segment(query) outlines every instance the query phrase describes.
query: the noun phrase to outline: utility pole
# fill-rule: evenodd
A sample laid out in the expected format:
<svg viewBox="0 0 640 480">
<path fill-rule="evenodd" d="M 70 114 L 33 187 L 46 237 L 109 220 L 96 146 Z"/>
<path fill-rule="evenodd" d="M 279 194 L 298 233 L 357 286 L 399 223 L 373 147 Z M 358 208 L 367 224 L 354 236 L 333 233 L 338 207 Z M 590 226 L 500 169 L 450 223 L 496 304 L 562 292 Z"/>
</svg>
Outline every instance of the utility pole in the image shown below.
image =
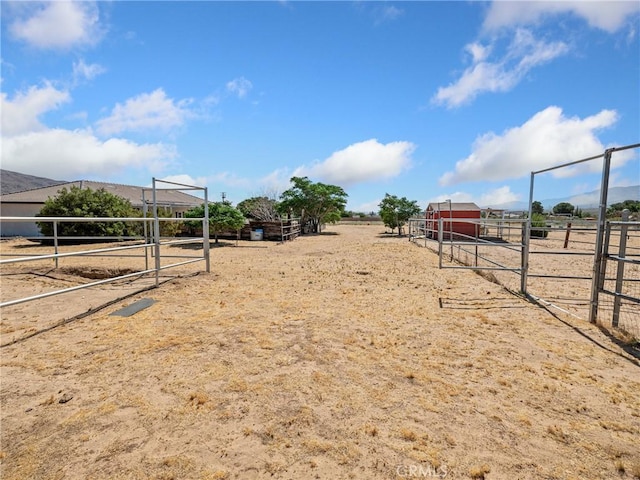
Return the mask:
<svg viewBox="0 0 640 480">
<path fill-rule="evenodd" d="M 226 192 L 221 192 L 222 202 L 223 203 L 225 202 L 226 198 Z"/>
</svg>

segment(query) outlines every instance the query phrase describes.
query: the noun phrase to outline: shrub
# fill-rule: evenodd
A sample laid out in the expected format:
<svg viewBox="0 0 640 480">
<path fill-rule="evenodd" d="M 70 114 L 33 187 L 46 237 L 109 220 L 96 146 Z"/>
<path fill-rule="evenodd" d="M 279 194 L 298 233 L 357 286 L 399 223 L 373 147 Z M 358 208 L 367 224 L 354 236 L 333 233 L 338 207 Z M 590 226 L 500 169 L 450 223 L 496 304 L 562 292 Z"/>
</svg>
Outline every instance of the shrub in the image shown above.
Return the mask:
<svg viewBox="0 0 640 480">
<path fill-rule="evenodd" d="M 138 216 L 129 201 L 103 189 L 93 190 L 89 188 L 82 189 L 73 185 L 69 190 L 62 188 L 56 197 L 47 199 L 43 207 L 36 216 L 63 217 L 101 217 L 110 218 Z M 132 234 L 135 227 L 126 222 L 114 221 L 112 222 L 75 222 L 71 223 L 59 222 L 57 228 L 58 236 L 124 236 Z M 37 222 L 40 232 L 46 236 L 53 236 L 53 222 Z"/>
<path fill-rule="evenodd" d="M 531 237 L 542 238 L 546 238 L 549 232 L 546 228 L 546 218 L 544 215 L 533 213 L 531 221 Z"/>
</svg>

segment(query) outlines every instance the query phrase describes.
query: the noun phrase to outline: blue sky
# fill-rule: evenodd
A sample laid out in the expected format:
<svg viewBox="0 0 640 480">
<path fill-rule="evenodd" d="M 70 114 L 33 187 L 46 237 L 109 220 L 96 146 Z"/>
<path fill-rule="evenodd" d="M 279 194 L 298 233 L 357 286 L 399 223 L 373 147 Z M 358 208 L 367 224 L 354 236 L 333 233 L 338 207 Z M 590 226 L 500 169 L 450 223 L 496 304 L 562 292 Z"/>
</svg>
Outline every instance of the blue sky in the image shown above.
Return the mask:
<svg viewBox="0 0 640 480">
<path fill-rule="evenodd" d="M 424 206 L 431 201 L 474 201 L 483 207 L 528 199 L 530 171 L 601 154 L 605 148 L 640 142 L 640 1 L 476 2 L 125 2 L 1 2 L 2 169 L 63 180 L 90 180 L 149 185 L 152 177 L 208 187 L 212 200 L 224 193 L 234 203 L 255 195 L 282 193 L 293 175 L 342 186 L 349 195 L 348 209 L 374 212 L 385 193 L 408 197 Z M 591 162 L 573 170 L 537 179 L 534 197 L 541 200 L 579 194 L 599 188 L 600 162 Z M 637 150 L 615 153 L 611 186 L 640 185 L 640 159 Z"/>
</svg>

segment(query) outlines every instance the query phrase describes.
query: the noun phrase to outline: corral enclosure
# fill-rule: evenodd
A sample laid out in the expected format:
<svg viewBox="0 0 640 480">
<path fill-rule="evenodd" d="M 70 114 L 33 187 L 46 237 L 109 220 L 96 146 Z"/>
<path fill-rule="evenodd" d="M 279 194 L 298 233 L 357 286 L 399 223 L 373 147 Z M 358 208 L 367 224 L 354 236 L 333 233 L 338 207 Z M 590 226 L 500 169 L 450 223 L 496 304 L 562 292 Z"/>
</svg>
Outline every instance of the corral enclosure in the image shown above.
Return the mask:
<svg viewBox="0 0 640 480">
<path fill-rule="evenodd" d="M 527 292 L 545 305 L 555 309 L 557 313 L 588 320 L 590 314 L 596 231 L 595 221 L 574 220 L 550 221 L 544 230 L 546 237 L 532 237 L 529 242 L 529 256 L 527 276 Z M 521 290 L 522 275 L 521 268 L 523 251 L 522 240 L 523 220 L 498 220 L 478 221 L 470 219 L 460 221 L 473 222 L 484 235 L 478 237 L 476 242 L 471 238 L 456 242 L 444 242 L 441 247 L 435 242 L 424 243 L 437 253 L 440 249 L 444 268 L 475 267 L 488 278 L 499 283 L 516 292 Z M 617 327 L 640 339 L 640 304 L 622 299 Z M 630 262 L 624 267 L 621 291 L 631 297 L 640 298 L 640 264 Z M 625 230 L 625 256 L 631 260 L 640 258 L 640 228 L 635 224 Z M 613 297 L 602 294 L 599 298 L 597 319 L 603 326 L 610 326 L 612 321 Z M 615 291 L 618 263 L 606 262 L 605 285 L 609 291 Z M 621 236 L 619 227 L 611 230 L 608 243 L 608 252 L 612 255 L 619 255 Z M 424 240 L 413 239 L 419 243 Z"/>
<path fill-rule="evenodd" d="M 471 271 L 439 269 L 437 254 L 385 233 L 381 225 L 330 225 L 326 234 L 301 237 L 285 244 L 243 241 L 212 249 L 210 274 L 203 273 L 201 263 L 178 267 L 172 275 L 183 276 L 47 332 L 43 327 L 76 306 L 86 311 L 106 289 L 100 288 L 3 309 L 1 322 L 3 343 L 20 323 L 43 332 L 1 348 L 2 478 L 407 478 L 408 472 L 431 472 L 447 478 L 575 478 L 586 479 L 633 478 L 640 475 L 640 377 L 638 361 L 593 325 L 571 317 L 561 318 L 524 300 Z M 24 272 L 3 270 L 2 293 L 37 286 L 34 280 L 69 282 L 80 271 L 135 268 L 130 259 L 87 257 L 62 260 L 58 270 L 35 271 L 19 285 Z M 144 297 L 157 302 L 129 318 L 109 314 Z M 41 247 L 2 242 L 1 250 Z M 31 317 L 39 314 L 40 324 L 28 325 Z"/>
</svg>

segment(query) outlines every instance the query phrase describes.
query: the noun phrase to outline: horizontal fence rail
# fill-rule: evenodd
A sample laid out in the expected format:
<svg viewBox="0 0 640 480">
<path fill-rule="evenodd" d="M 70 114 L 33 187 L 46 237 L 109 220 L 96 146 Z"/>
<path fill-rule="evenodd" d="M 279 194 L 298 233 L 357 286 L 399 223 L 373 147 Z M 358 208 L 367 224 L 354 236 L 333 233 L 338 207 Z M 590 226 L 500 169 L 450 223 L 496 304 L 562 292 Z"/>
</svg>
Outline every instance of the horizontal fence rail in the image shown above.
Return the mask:
<svg viewBox="0 0 640 480">
<path fill-rule="evenodd" d="M 0 229 L 3 224 L 14 222 L 53 223 L 53 236 L 29 237 L 28 241 L 53 242 L 53 253 L 49 254 L 6 255 L 2 252 L 2 256 L 11 256 L 17 258 L 0 259 L 0 276 L 4 273 L 1 268 L 6 265 L 31 262 L 53 260 L 58 269 L 60 260 L 86 256 L 106 256 L 144 258 L 144 267 L 137 271 L 75 286 L 1 302 L 0 308 L 49 297 L 134 277 L 140 277 L 150 274 L 155 274 L 155 287 L 159 286 L 159 275 L 160 271 L 197 262 L 205 261 L 205 271 L 210 272 L 208 200 L 206 187 L 198 187 L 154 179 L 152 189 L 143 189 L 144 211 L 142 217 L 0 217 Z M 159 217 L 156 199 L 157 183 L 175 184 L 177 190 L 200 190 L 204 192 L 205 217 L 199 218 L 167 218 Z M 97 223 L 109 223 L 117 222 L 142 225 L 143 234 L 130 236 L 66 236 L 58 234 L 58 226 L 62 224 L 77 223 Z M 161 236 L 161 225 L 166 222 L 201 222 L 203 235 L 199 237 L 182 238 Z M 61 243 L 79 242 L 102 242 L 109 241 L 128 242 L 124 245 L 87 249 L 79 251 L 60 253 Z M 164 253 L 163 247 L 182 245 L 202 242 L 203 248 L 203 255 L 172 255 Z M 152 190 L 152 217 L 147 217 L 148 207 L 144 195 L 144 190 Z M 183 259 L 184 260 L 163 265 L 160 259 Z M 141 254 L 123 253 L 141 249 Z M 150 257 L 154 259 L 154 265 L 150 265 Z"/>
<path fill-rule="evenodd" d="M 101 241 L 106 239 L 100 236 L 70 237 L 55 235 L 51 237 L 33 237 L 31 241 L 53 240 L 53 254 L 34 254 L 0 260 L 0 268 L 4 265 L 52 260 L 56 263 L 54 267 L 59 268 L 59 261 L 73 257 L 100 256 L 107 256 L 145 258 L 145 268 L 135 272 L 77 286 L 58 290 L 37 295 L 1 302 L 0 308 L 81 289 L 152 273 L 156 275 L 156 286 L 159 282 L 158 275 L 159 271 L 187 264 L 206 260 L 204 255 L 161 255 L 162 259 L 175 258 L 181 258 L 189 260 L 163 265 L 157 263 L 154 267 L 150 267 L 149 257 L 156 254 L 155 249 L 160 246 L 180 245 L 204 242 L 204 237 L 194 237 L 186 239 L 169 237 L 161 237 L 154 232 L 152 239 L 148 240 L 140 237 L 136 243 L 111 247 L 88 249 L 71 252 L 60 252 L 60 241 L 76 240 L 93 241 Z M 115 222 L 120 221 L 154 222 L 154 218 L 103 218 L 95 217 L 87 219 L 80 217 L 0 217 L 0 221 L 24 222 L 43 221 L 60 223 L 105 222 Z M 188 221 L 205 221 L 201 218 L 191 218 L 187 219 L 178 219 L 183 222 Z M 134 250 L 143 250 L 142 254 L 122 254 Z M 161 218 L 160 221 L 175 221 L 176 219 L 167 219 Z"/>
</svg>

